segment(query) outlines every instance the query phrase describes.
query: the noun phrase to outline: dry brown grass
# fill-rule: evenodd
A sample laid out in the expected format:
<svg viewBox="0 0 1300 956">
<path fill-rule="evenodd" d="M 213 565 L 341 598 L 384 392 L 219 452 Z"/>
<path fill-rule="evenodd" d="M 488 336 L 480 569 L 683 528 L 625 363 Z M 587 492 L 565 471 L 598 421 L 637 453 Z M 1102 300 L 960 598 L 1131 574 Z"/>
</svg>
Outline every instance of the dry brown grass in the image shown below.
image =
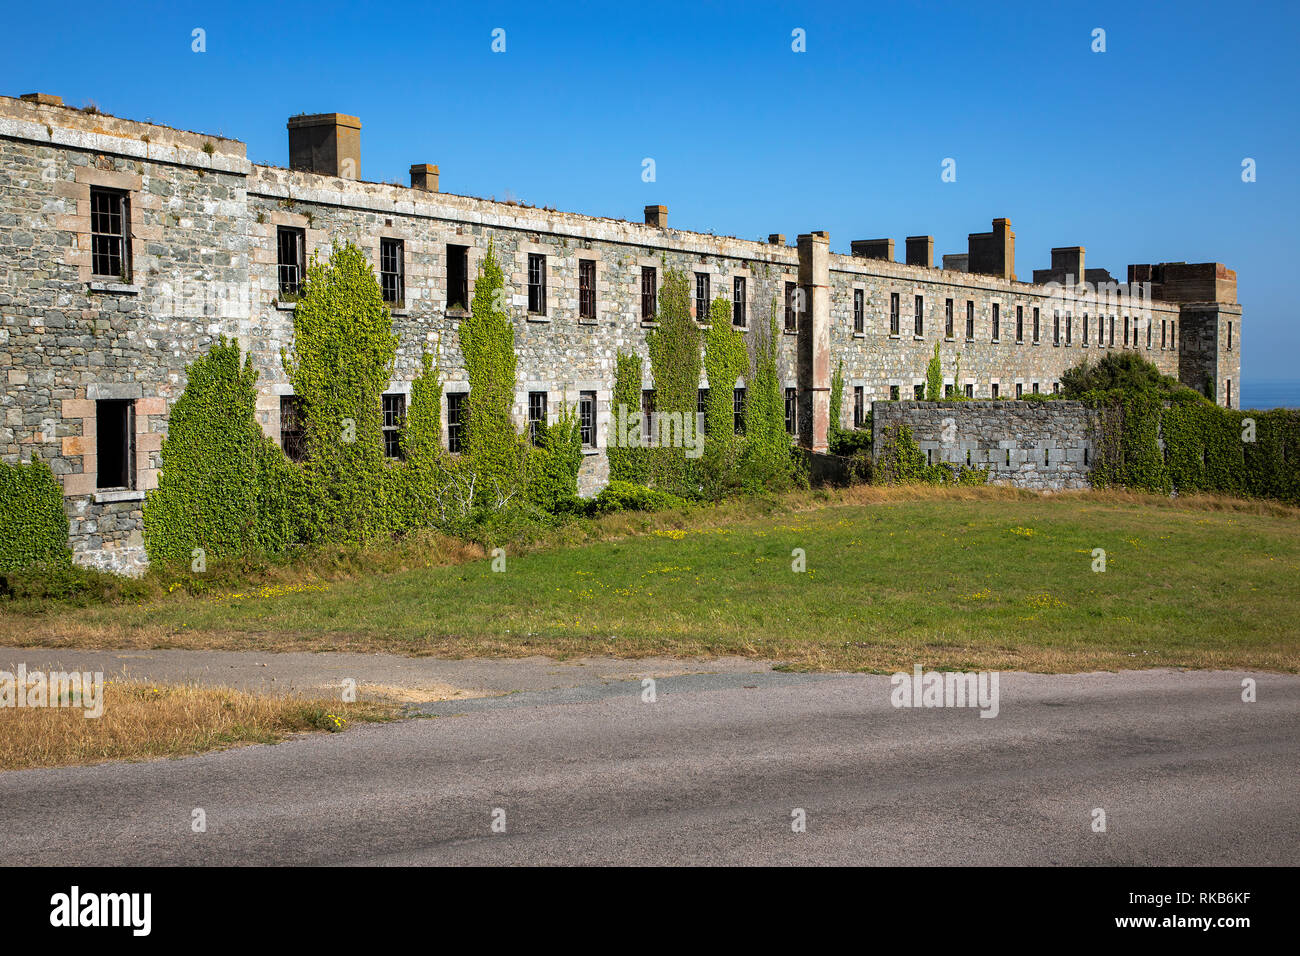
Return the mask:
<svg viewBox="0 0 1300 956">
<path fill-rule="evenodd" d="M 312 731 L 342 731 L 352 722 L 384 720 L 393 714 L 392 708 L 365 702 L 351 704 L 286 696 L 259 696 L 225 688 L 106 681 L 102 717 L 86 718 L 81 707 L 0 708 L 0 770 L 92 764 L 113 760 L 141 760 L 188 755 L 256 743 L 272 744 L 294 734 Z"/>
</svg>

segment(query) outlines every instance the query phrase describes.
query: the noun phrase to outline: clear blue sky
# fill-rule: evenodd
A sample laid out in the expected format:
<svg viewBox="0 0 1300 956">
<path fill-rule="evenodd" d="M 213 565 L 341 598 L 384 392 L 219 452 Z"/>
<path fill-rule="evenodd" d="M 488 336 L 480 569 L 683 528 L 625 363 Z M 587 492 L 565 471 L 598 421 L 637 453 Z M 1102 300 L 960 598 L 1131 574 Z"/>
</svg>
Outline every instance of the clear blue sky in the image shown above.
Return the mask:
<svg viewBox="0 0 1300 956">
<path fill-rule="evenodd" d="M 10 5 L 0 43 L 0 93 L 51 92 L 78 106 L 92 100 L 105 112 L 243 139 L 253 161 L 287 165 L 286 118 L 296 113 L 338 111 L 362 118 L 362 178 L 405 181 L 411 163 L 437 163 L 445 190 L 636 220 L 646 203 L 666 203 L 673 226 L 753 238 L 828 229 L 834 249 L 847 252 L 852 239 L 892 236 L 934 234 L 937 253 L 965 251 L 966 235 L 1008 216 L 1017 234 L 1017 274 L 1047 266 L 1051 246 L 1083 244 L 1089 262 L 1123 278 L 1128 262 L 1218 260 L 1237 270 L 1243 306 L 1244 379 L 1300 380 L 1295 276 L 1300 257 L 1300 141 L 1298 130 L 1300 4 L 1103 2 L 812 4 L 627 2 L 572 10 L 554 2 L 339 5 L 326 3 L 136 4 L 120 9 L 70 0 L 54 12 L 42 4 Z M 1240 163 L 1248 156 L 1257 162 L 1257 182 L 1242 183 Z M 957 160 L 957 182 L 941 183 L 940 163 Z M 207 53 L 190 51 L 195 27 L 206 30 Z M 492 29 L 506 30 L 506 53 L 491 52 Z M 807 53 L 790 50 L 794 28 L 806 30 Z M 1092 53 L 1092 30 L 1106 29 L 1106 53 Z M 641 181 L 644 157 L 656 160 L 657 182 Z"/>
</svg>

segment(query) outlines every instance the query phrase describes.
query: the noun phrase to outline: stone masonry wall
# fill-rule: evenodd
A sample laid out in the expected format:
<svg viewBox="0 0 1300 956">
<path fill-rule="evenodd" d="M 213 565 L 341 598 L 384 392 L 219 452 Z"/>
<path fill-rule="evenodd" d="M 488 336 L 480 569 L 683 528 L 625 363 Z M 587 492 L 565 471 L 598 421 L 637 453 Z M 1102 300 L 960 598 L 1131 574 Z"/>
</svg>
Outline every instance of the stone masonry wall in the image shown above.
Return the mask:
<svg viewBox="0 0 1300 956">
<path fill-rule="evenodd" d="M 609 406 L 617 352 L 636 352 L 644 359 L 646 389 L 652 386 L 640 300 L 641 267 L 675 268 L 709 275 L 710 298 L 731 297 L 735 277 L 746 279 L 746 332 L 752 343 L 775 302 L 781 387 L 800 389 L 800 433 L 810 435 L 808 393 L 825 389 L 819 378 L 799 383 L 798 333 L 785 329 L 783 299 L 787 282 L 807 284 L 814 311 L 828 307 L 827 356 L 832 372 L 842 361 L 846 379 L 842 424 L 852 425 L 853 386 L 862 386 L 866 401 L 910 397 L 939 341 L 947 381 L 961 353 L 961 382 L 983 398 L 998 383 L 1001 397 L 1014 397 L 1016 384 L 1050 393 L 1061 372 L 1084 356 L 1125 344 L 1097 341 L 1096 301 L 1074 302 L 1071 335 L 1055 345 L 1050 287 L 846 255 L 829 255 L 829 274 L 809 269 L 794 245 L 753 241 L 248 163 L 243 142 L 0 96 L 0 456 L 9 462 L 44 457 L 63 483 L 76 561 L 127 572 L 144 566 L 140 511 L 145 493 L 156 484 L 168 411 L 185 386 L 185 367 L 219 335 L 236 338 L 259 371 L 258 417 L 267 434 L 279 441 L 280 398 L 292 392 L 278 354 L 292 339 L 293 303 L 279 302 L 275 230 L 282 225 L 304 229 L 308 254 L 327 255 L 332 241 L 352 240 L 368 251 L 378 271 L 380 238 L 403 239 L 406 294 L 393 319 L 400 344 L 389 392 L 407 392 L 424 349 L 438 351 L 449 394 L 468 387 L 457 335 L 460 316 L 448 308 L 447 245 L 468 246 L 470 284 L 490 242 L 502 262 L 516 314 L 518 365 L 514 417 L 523 428 L 529 391 L 546 391 L 550 416 L 584 390 L 597 393 L 597 438 L 580 474 L 580 491 L 590 495 L 608 480 L 606 445 L 613 412 Z M 92 186 L 121 190 L 129 198 L 131 268 L 125 277 L 91 276 L 89 196 Z M 134 400 L 136 436 L 133 487 L 101 488 L 97 468 L 96 401 Z M 1230 357 L 1207 321 L 1189 344 L 1207 356 L 1188 355 L 1185 343 L 1133 337 L 1142 354 L 1173 375 L 1180 365 L 1218 375 L 1240 355 L 1240 310 L 1235 308 L 1236 333 Z M 548 306 L 545 316 L 527 314 L 528 254 L 546 255 Z M 596 318 L 578 319 L 578 262 L 596 261 Z M 1152 321 L 1172 329 L 1180 317 L 1178 304 L 1147 301 Z M 853 288 L 865 291 L 864 329 L 853 330 Z M 888 312 L 893 291 L 900 295 L 899 335 L 890 336 Z M 923 295 L 925 316 L 921 335 L 914 334 L 913 296 Z M 965 301 L 975 302 L 976 335 L 965 338 Z M 944 301 L 954 299 L 954 335 L 944 335 Z M 1024 307 L 1024 342 L 1015 341 L 1015 305 Z M 1001 305 L 1001 335 L 992 337 L 992 304 Z M 1031 341 L 1030 315 L 1041 308 L 1039 342 Z M 1081 329 L 1084 312 L 1092 316 L 1087 343 Z M 701 388 L 745 385 L 701 381 Z"/>
<path fill-rule="evenodd" d="M 989 483 L 1039 490 L 1055 490 L 1090 487 L 1089 475 L 1096 458 L 1092 437 L 1095 413 L 1080 402 L 1055 400 L 1035 402 L 999 401 L 944 402 L 906 401 L 873 403 L 873 437 L 877 458 L 883 445 L 884 429 L 901 425 L 909 427 L 916 442 L 931 463 L 945 462 L 989 469 Z"/>
</svg>

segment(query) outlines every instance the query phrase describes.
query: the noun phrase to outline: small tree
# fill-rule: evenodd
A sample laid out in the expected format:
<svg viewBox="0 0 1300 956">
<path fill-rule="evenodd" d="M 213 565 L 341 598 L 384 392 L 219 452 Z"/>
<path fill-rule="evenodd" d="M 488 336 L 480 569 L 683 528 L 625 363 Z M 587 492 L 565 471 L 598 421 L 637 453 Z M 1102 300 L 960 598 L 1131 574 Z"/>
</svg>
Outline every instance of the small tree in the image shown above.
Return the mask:
<svg viewBox="0 0 1300 956">
<path fill-rule="evenodd" d="M 832 375 L 829 402 L 828 444 L 832 449 L 838 445 L 844 431 L 842 420 L 843 391 L 844 387 L 843 364 L 841 359 Z"/>
<path fill-rule="evenodd" d="M 941 401 L 943 397 L 943 386 L 939 344 L 936 340 L 934 347 L 934 351 L 927 368 L 926 400 L 933 402 Z"/>
</svg>

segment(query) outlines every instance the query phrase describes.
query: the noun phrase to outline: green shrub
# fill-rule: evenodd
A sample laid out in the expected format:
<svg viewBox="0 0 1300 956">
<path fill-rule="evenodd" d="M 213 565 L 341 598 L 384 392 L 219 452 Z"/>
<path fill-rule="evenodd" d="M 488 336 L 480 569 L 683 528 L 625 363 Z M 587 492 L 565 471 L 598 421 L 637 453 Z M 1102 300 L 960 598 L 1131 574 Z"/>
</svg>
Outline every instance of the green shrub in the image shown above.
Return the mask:
<svg viewBox="0 0 1300 956">
<path fill-rule="evenodd" d="M 611 481 L 592 501 L 591 512 L 597 515 L 626 511 L 640 511 L 651 512 L 683 507 L 689 503 L 681 497 L 659 489 L 655 489 L 620 481 Z"/>
<path fill-rule="evenodd" d="M 613 412 L 616 417 L 621 407 L 630 419 L 641 414 L 642 375 L 643 365 L 642 359 L 634 353 L 624 353 L 620 351 L 616 356 L 616 371 L 612 399 Z M 637 446 L 624 447 L 612 441 L 606 443 L 611 480 L 645 484 L 649 479 L 648 449 Z"/>
<path fill-rule="evenodd" d="M 880 484 L 922 484 L 976 486 L 987 484 L 988 470 L 964 465 L 957 466 L 944 462 L 930 465 L 927 455 L 919 448 L 908 425 L 894 425 L 884 429 L 881 453 L 874 469 L 873 480 Z"/>
<path fill-rule="evenodd" d="M 61 485 L 45 462 L 35 459 L 29 463 L 12 465 L 0 462 L 0 571 L 12 571 L 39 563 L 62 567 L 71 567 L 71 552 L 68 545 L 69 523 L 63 507 L 64 499 Z"/>
<path fill-rule="evenodd" d="M 563 405 L 554 423 L 539 423 L 537 430 L 537 443 L 528 457 L 527 499 L 540 509 L 557 514 L 570 507 L 577 494 L 577 478 L 583 459 L 580 423 L 575 410 L 567 405 Z"/>
</svg>

